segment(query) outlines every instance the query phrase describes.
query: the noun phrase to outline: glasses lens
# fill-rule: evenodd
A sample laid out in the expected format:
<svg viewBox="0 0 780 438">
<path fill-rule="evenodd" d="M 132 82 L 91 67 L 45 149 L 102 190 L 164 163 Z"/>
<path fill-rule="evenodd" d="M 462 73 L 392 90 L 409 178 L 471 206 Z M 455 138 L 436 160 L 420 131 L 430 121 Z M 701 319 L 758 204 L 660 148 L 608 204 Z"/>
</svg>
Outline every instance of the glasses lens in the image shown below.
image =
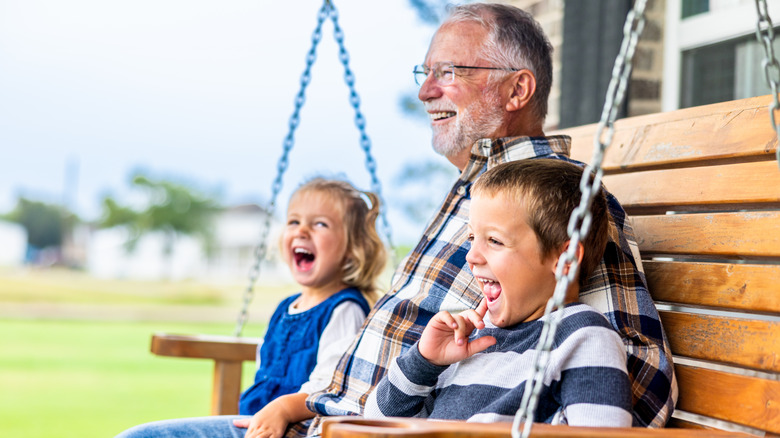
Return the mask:
<svg viewBox="0 0 780 438">
<path fill-rule="evenodd" d="M 441 84 L 446 85 L 450 84 L 454 82 L 455 72 L 455 68 L 452 63 L 446 62 L 448 63 L 439 63 L 436 67 L 438 70 L 438 78 Z"/>
<path fill-rule="evenodd" d="M 424 66 L 420 65 L 416 65 L 414 68 L 413 72 L 415 81 L 417 85 L 422 85 L 425 81 L 428 75 Z"/>
</svg>

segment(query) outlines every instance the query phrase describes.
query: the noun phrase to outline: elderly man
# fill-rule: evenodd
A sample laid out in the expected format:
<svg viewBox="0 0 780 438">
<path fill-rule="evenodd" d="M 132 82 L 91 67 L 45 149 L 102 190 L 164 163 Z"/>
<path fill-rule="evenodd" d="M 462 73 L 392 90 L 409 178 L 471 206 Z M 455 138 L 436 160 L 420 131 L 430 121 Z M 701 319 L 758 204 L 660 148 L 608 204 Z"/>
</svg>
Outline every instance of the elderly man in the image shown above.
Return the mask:
<svg viewBox="0 0 780 438">
<path fill-rule="evenodd" d="M 424 64 L 416 67 L 414 73 L 420 87 L 419 96 L 431 118 L 434 148 L 460 170 L 461 174 L 427 227 L 419 243 L 398 268 L 391 289 L 372 310 L 362 332 L 342 359 L 327 391 L 310 395 L 306 405 L 318 415 L 308 432 L 316 435 L 322 415 L 360 414 L 368 394 L 385 373 L 391 361 L 416 341 L 428 320 L 440 310 L 455 312 L 476 307 L 482 297 L 465 259 L 469 246 L 466 227 L 472 183 L 485 169 L 502 162 L 545 157 L 567 159 L 571 139 L 563 136 L 545 137 L 542 129 L 552 80 L 551 47 L 542 30 L 530 15 L 512 6 L 479 3 L 455 7 L 433 37 Z M 610 241 L 601 264 L 580 294 L 581 300 L 601 310 L 622 338 L 626 347 L 628 371 L 633 381 L 633 425 L 663 427 L 673 411 L 676 392 L 671 356 L 656 310 L 647 290 L 630 224 L 617 200 L 610 196 Z"/>
<path fill-rule="evenodd" d="M 377 303 L 360 333 L 340 361 L 332 381 L 326 391 L 311 394 L 306 402 L 314 422 L 293 424 L 286 435 L 319 434 L 323 415 L 361 415 L 367 396 L 384 375 L 391 361 L 416 342 L 429 319 L 440 310 L 457 312 L 476 307 L 483 297 L 465 259 L 469 248 L 466 225 L 472 182 L 487 168 L 506 161 L 546 157 L 567 159 L 570 141 L 567 137 L 545 137 L 542 130 L 552 78 L 551 47 L 540 27 L 529 14 L 511 6 L 490 4 L 473 4 L 455 7 L 432 39 L 424 64 L 415 68 L 415 77 L 421 87 L 419 95 L 432 119 L 433 147 L 462 172 L 428 225 L 418 244 L 398 268 L 390 291 Z M 608 197 L 610 212 L 610 239 L 602 262 L 580 293 L 580 300 L 602 311 L 623 339 L 627 352 L 627 368 L 634 385 L 633 425 L 663 427 L 673 411 L 676 390 L 670 353 L 655 308 L 647 290 L 630 225 L 626 222 L 625 213 L 615 198 Z M 215 437 L 277 436 L 278 432 L 247 431 L 248 418 L 225 416 L 161 421 L 139 426 L 120 434 L 122 438 L 190 436 Z"/>
</svg>

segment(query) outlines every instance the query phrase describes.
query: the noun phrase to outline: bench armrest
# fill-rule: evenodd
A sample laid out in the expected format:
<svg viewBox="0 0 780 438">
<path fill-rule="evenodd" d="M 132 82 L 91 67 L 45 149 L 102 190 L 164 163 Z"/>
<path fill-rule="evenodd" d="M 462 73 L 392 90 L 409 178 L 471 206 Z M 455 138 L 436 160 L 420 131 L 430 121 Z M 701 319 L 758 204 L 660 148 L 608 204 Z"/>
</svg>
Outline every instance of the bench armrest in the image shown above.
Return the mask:
<svg viewBox="0 0 780 438">
<path fill-rule="evenodd" d="M 211 415 L 229 415 L 238 413 L 238 404 L 241 388 L 242 362 L 250 360 L 254 361 L 256 357 L 256 349 L 263 340 L 255 338 L 242 338 L 230 336 L 196 335 L 177 335 L 161 333 L 157 333 L 152 336 L 151 345 L 151 351 L 154 355 L 176 357 L 210 359 L 214 361 L 214 365 L 211 407 Z"/>
</svg>

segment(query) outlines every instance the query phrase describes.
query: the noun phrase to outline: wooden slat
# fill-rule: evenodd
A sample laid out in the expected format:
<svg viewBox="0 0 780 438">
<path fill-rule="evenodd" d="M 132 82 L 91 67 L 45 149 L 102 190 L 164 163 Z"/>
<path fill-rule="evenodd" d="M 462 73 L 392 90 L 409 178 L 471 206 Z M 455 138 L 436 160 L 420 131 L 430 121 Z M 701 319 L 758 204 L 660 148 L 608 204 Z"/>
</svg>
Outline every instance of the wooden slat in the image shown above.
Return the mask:
<svg viewBox="0 0 780 438">
<path fill-rule="evenodd" d="M 604 167 L 607 173 L 618 172 L 641 167 L 665 167 L 685 165 L 685 163 L 707 160 L 748 161 L 769 156 L 777 147 L 776 135 L 769 122 L 767 106 L 771 99 L 771 95 L 747 99 L 619 120 L 615 124 L 615 131 L 612 143 L 605 156 Z M 572 158 L 589 163 L 592 155 L 593 139 L 598 126 L 592 125 L 558 131 L 552 134 L 566 134 L 572 137 Z"/>
<path fill-rule="evenodd" d="M 331 417 L 324 421 L 322 438 L 388 438 L 393 437 L 420 438 L 510 438 L 512 424 L 508 422 L 498 423 L 470 423 L 451 421 L 431 421 L 409 418 L 394 418 L 383 420 L 369 420 L 352 417 Z M 741 433 L 716 430 L 692 429 L 662 429 L 553 426 L 548 424 L 534 424 L 530 436 L 538 438 L 597 438 L 646 437 L 687 438 L 710 437 L 723 438 L 727 437 L 744 438 L 749 436 Z"/>
<path fill-rule="evenodd" d="M 762 257 L 780 257 L 780 211 L 764 212 L 718 213 L 644 216 L 632 216 L 632 221 L 640 250 L 646 254 L 695 255 Z"/>
<path fill-rule="evenodd" d="M 151 351 L 156 355 L 180 357 L 199 358 L 234 361 L 254 360 L 259 339 L 222 336 L 215 336 L 195 335 L 191 336 L 157 333 L 152 336 Z"/>
<path fill-rule="evenodd" d="M 777 335 L 780 331 L 780 322 L 772 321 L 741 319 L 721 316 L 695 314 L 684 312 L 660 311 L 659 314 L 671 347 L 673 354 L 691 358 L 707 360 L 773 372 L 780 372 L 780 339 Z"/>
<path fill-rule="evenodd" d="M 713 427 L 697 423 L 689 420 L 685 420 L 680 418 L 672 417 L 669 421 L 666 426 L 668 428 L 696 429 L 715 430 L 719 430 Z"/>
<path fill-rule="evenodd" d="M 766 265 L 656 261 L 643 261 L 649 290 L 656 301 L 716 307 L 722 307 L 743 310 L 780 313 L 780 296 L 777 292 L 780 281 L 780 265 Z"/>
<path fill-rule="evenodd" d="M 678 382 L 679 394 L 677 409 L 776 433 L 780 433 L 780 381 L 776 381 L 732 374 L 718 371 L 683 365 L 676 365 L 675 370 Z"/>
<path fill-rule="evenodd" d="M 780 206 L 780 170 L 776 161 L 768 161 L 732 165 L 660 170 L 612 175 L 604 178 L 605 186 L 620 202 L 629 214 L 636 208 L 678 211 L 688 211 L 703 207 L 724 210 L 723 205 L 749 204 L 754 206 L 761 203 L 767 203 L 775 207 Z"/>
</svg>

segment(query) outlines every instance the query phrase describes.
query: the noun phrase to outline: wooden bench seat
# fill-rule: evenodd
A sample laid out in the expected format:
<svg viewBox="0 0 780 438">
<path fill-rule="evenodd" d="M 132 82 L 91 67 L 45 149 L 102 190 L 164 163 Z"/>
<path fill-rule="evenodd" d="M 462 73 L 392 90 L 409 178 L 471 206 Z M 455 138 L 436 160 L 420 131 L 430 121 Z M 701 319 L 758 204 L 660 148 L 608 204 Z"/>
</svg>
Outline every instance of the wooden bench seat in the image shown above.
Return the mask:
<svg viewBox="0 0 780 438">
<path fill-rule="evenodd" d="M 767 107 L 772 96 L 765 96 L 619 120 L 616 124 L 613 142 L 604 159 L 605 185 L 623 203 L 634 227 L 651 293 L 655 300 L 674 356 L 679 392 L 677 409 L 669 427 L 663 430 L 580 428 L 535 424 L 532 436 L 544 437 L 685 436 L 743 436 L 747 433 L 770 436 L 780 436 L 780 169 L 774 155 L 779 141 L 770 124 Z M 323 433 L 326 438 L 410 436 L 435 438 L 476 437 L 510 437 L 510 424 L 474 424 L 403 419 L 373 422 L 351 417 L 328 419 Z M 595 125 L 558 131 L 573 138 L 572 158 L 590 161 Z M 254 359 L 247 350 L 244 359 Z"/>
</svg>

